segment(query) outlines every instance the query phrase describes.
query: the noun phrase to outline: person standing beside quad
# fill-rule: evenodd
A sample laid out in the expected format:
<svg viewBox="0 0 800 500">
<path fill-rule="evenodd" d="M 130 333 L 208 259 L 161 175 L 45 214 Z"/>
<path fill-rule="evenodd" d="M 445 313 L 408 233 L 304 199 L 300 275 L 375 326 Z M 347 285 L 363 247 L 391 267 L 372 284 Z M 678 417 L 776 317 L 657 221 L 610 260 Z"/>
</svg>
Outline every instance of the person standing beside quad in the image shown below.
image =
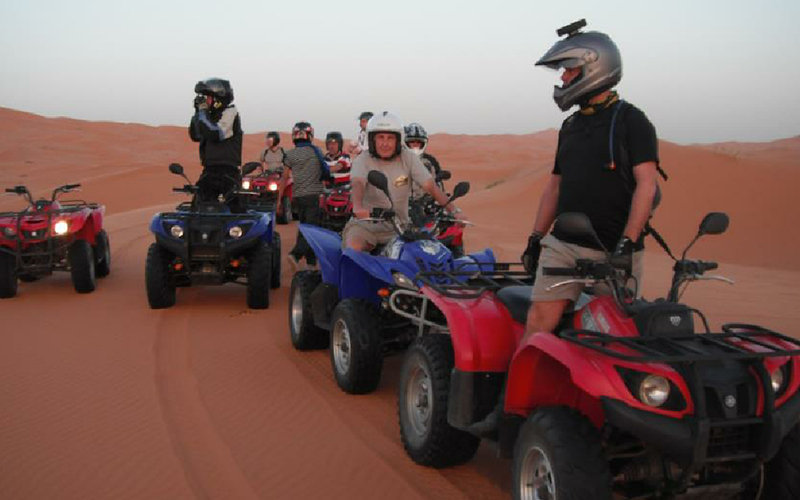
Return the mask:
<svg viewBox="0 0 800 500">
<path fill-rule="evenodd" d="M 401 225 L 409 224 L 408 208 L 412 182 L 416 182 L 441 205 L 461 219 L 460 210 L 448 201 L 448 196 L 436 186 L 432 177 L 418 156 L 403 146 L 404 127 L 400 119 L 391 113 L 384 112 L 371 118 L 367 126 L 368 154 L 359 155 L 354 161 L 351 172 L 352 200 L 354 217 L 347 223 L 342 233 L 343 246 L 357 250 L 367 251 L 378 245 L 387 243 L 395 234 L 391 223 L 384 221 L 361 220 L 368 219 L 373 208 L 389 209 L 393 207 Z M 391 202 L 378 187 L 367 184 L 366 179 L 371 170 L 381 171 L 387 178 Z"/>
<path fill-rule="evenodd" d="M 368 150 L 367 135 L 367 126 L 368 122 L 374 115 L 372 112 L 367 111 L 360 113 L 359 120 L 359 129 L 356 141 L 351 146 L 351 150 L 350 154 L 352 158 L 354 158 L 364 151 Z"/>
<path fill-rule="evenodd" d="M 319 202 L 319 197 L 323 189 L 323 173 L 327 171 L 324 165 L 324 159 L 321 152 L 312 142 L 314 135 L 313 127 L 307 122 L 297 122 L 292 129 L 292 138 L 295 148 L 285 153 L 284 166 L 289 169 L 293 179 L 293 206 L 297 212 L 299 223 L 319 225 L 321 217 Z M 296 243 L 288 255 L 289 262 L 297 271 L 300 259 L 305 258 L 307 266 L 316 266 L 316 256 L 300 231 L 298 230 Z M 278 191 L 278 200 L 282 199 L 286 184 L 286 178 L 289 173 L 285 173 L 281 178 Z M 277 212 L 281 215 L 282 205 L 278 204 Z"/>
<path fill-rule="evenodd" d="M 269 131 L 265 137 L 265 143 L 266 147 L 260 152 L 258 160 L 262 166 L 262 170 L 281 171 L 283 170 L 283 161 L 285 157 L 285 152 L 283 147 L 279 146 L 280 142 L 280 136 L 278 132 L 274 131 Z"/>
<path fill-rule="evenodd" d="M 568 305 L 577 299 L 583 287 L 580 283 L 562 286 L 548 291 L 548 287 L 564 278 L 542 274 L 545 267 L 574 267 L 578 258 L 600 260 L 605 254 L 594 241 L 577 240 L 557 231 L 546 235 L 556 218 L 564 212 L 579 212 L 587 215 L 606 249 L 612 250 L 615 259 L 630 270 L 637 283 L 641 282 L 644 229 L 650 215 L 657 192 L 658 158 L 656 130 L 641 110 L 621 100 L 613 89 L 622 77 L 622 62 L 618 48 L 606 34 L 592 31 L 582 32 L 585 20 L 560 29 L 558 34 L 568 36 L 553 45 L 535 64 L 561 70 L 562 86 L 555 87 L 553 98 L 563 112 L 578 104 L 579 109 L 563 122 L 559 134 L 554 168 L 541 197 L 532 232 L 522 259 L 528 271 L 536 274 L 531 307 L 528 313 L 526 335 L 542 331 L 553 332 Z"/>
<path fill-rule="evenodd" d="M 198 196 L 201 201 L 214 201 L 220 194 L 225 195 L 241 182 L 239 169 L 242 157 L 242 131 L 238 112 L 233 104 L 234 94 L 229 81 L 218 78 L 210 78 L 199 82 L 195 85 L 194 114 L 190 120 L 189 134 L 192 141 L 199 142 L 199 155 L 204 169 L 197 183 L 199 190 Z M 238 201 L 231 203 L 232 209 L 238 207 Z"/>
</svg>

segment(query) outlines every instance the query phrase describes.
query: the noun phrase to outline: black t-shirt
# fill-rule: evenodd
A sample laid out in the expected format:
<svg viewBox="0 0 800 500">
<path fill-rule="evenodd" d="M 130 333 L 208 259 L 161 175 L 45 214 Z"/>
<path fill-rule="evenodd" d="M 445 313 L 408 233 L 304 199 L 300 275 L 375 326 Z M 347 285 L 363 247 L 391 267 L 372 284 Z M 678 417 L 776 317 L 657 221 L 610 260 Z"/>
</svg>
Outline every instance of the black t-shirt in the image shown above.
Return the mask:
<svg viewBox="0 0 800 500">
<path fill-rule="evenodd" d="M 658 162 L 657 139 L 655 129 L 642 111 L 631 105 L 624 105 L 629 109 L 621 109 L 617 117 L 616 131 L 614 140 L 616 168 L 611 170 L 609 144 L 611 121 L 615 105 L 591 115 L 585 115 L 577 112 L 565 120 L 559 133 L 555 165 L 552 173 L 561 176 L 557 206 L 557 215 L 566 212 L 580 212 L 587 215 L 604 246 L 609 250 L 613 250 L 623 233 L 629 214 L 635 180 L 631 167 L 649 161 Z M 598 248 L 596 242 L 572 238 L 554 231 L 553 235 L 563 241 L 591 248 Z M 637 249 L 643 248 L 642 238 L 638 238 Z M 620 157 L 628 157 L 628 162 L 621 161 Z"/>
</svg>

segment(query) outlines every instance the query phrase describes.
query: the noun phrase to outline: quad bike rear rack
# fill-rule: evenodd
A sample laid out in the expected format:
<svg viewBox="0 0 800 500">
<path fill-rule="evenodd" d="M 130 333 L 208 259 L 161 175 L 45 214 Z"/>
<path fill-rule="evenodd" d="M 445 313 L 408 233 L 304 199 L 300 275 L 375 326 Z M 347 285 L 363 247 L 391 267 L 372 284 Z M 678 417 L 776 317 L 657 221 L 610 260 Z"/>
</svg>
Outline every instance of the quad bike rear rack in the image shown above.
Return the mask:
<svg viewBox="0 0 800 500">
<path fill-rule="evenodd" d="M 415 280 L 432 289 L 442 296 L 457 299 L 472 299 L 480 297 L 486 291 L 496 291 L 507 286 L 532 286 L 534 277 L 524 270 L 521 263 L 491 263 L 471 262 L 462 264 L 459 268 L 451 271 L 422 271 L 416 275 Z M 465 269 L 475 267 L 479 269 Z"/>
</svg>

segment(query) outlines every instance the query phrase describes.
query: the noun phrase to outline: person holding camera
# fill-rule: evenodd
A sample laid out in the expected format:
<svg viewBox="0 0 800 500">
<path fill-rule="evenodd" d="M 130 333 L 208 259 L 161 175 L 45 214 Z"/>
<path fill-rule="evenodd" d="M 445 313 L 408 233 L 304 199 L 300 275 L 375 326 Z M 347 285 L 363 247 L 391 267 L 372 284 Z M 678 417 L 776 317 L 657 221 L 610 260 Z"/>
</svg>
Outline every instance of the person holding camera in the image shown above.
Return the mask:
<svg viewBox="0 0 800 500">
<path fill-rule="evenodd" d="M 198 195 L 201 201 L 214 201 L 221 195 L 225 195 L 241 183 L 239 168 L 242 156 L 242 131 L 238 112 L 232 103 L 234 96 L 229 80 L 210 78 L 199 82 L 195 85 L 194 114 L 190 120 L 189 133 L 191 140 L 199 143 L 199 156 L 204 169 L 197 183 L 199 190 Z"/>
</svg>

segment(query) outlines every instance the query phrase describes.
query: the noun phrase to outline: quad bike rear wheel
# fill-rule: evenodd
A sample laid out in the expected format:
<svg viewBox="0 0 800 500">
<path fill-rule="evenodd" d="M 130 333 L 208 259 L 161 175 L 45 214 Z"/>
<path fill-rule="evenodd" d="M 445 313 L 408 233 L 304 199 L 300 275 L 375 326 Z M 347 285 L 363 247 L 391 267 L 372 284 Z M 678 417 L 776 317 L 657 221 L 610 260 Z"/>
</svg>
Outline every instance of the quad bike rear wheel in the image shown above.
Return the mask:
<svg viewBox="0 0 800 500">
<path fill-rule="evenodd" d="M 176 289 L 174 284 L 170 279 L 169 265 L 172 259 L 172 255 L 156 243 L 152 243 L 148 249 L 145 272 L 145 280 L 147 295 L 149 306 L 153 309 L 170 308 L 176 303 Z"/>
<path fill-rule="evenodd" d="M 269 293 L 271 282 L 273 250 L 267 245 L 260 242 L 257 247 L 253 249 L 248 259 L 247 278 L 247 306 L 253 309 L 265 309 L 269 307 Z"/>
<path fill-rule="evenodd" d="M 480 438 L 450 426 L 447 419 L 451 372 L 455 361 L 449 335 L 428 335 L 416 339 L 407 352 L 401 370 L 398 394 L 398 415 L 402 441 L 407 454 L 418 464 L 438 468 L 466 463 L 474 456 L 480 443 Z"/>
<path fill-rule="evenodd" d="M 272 261 L 271 281 L 270 288 L 275 289 L 280 288 L 281 284 L 281 240 L 280 235 L 277 231 L 273 231 L 273 238 L 271 246 L 273 252 Z"/>
<path fill-rule="evenodd" d="M 97 278 L 103 278 L 110 274 L 111 266 L 111 260 L 110 243 L 108 235 L 105 230 L 102 230 L 97 233 L 94 249 L 95 263 L 95 270 Z"/>
<path fill-rule="evenodd" d="M 96 286 L 96 273 L 94 252 L 91 245 L 85 240 L 76 240 L 70 245 L 67 256 L 71 272 L 71 276 L 74 288 L 79 293 L 89 293 L 95 290 Z"/>
<path fill-rule="evenodd" d="M 321 349 L 328 346 L 329 339 L 326 331 L 318 327 L 314 323 L 310 297 L 312 293 L 321 282 L 321 277 L 318 271 L 303 270 L 296 273 L 292 280 L 290 292 L 289 317 L 289 323 L 291 340 L 294 347 L 299 350 Z"/>
<path fill-rule="evenodd" d="M 796 424 L 785 437 L 778 452 L 764 467 L 764 491 L 760 498 L 767 499 L 786 500 L 800 498 L 800 424 Z"/>
<path fill-rule="evenodd" d="M 16 261 L 15 257 L 5 252 L 0 251 L 0 298 L 11 298 L 16 295 L 18 286 L 16 268 Z"/>
<path fill-rule="evenodd" d="M 378 386 L 381 375 L 383 360 L 377 310 L 369 303 L 356 299 L 345 299 L 336 306 L 333 313 L 330 334 L 330 351 L 331 363 L 337 383 L 344 392 L 352 394 L 363 394 L 373 392 Z"/>
<path fill-rule="evenodd" d="M 533 500 L 538 499 L 574 498 L 611 499 L 611 477 L 607 461 L 604 456 L 598 431 L 585 417 L 573 409 L 565 407 L 544 407 L 535 411 L 521 427 L 514 450 L 512 492 L 515 499 Z"/>
</svg>

